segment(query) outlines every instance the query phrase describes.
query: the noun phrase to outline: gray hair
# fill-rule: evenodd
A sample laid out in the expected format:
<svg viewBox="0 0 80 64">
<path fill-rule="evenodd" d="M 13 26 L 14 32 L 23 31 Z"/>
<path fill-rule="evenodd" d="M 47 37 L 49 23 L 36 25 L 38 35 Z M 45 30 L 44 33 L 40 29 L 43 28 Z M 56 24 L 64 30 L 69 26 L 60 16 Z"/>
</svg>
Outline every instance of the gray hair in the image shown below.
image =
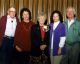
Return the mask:
<svg viewBox="0 0 80 64">
<path fill-rule="evenodd" d="M 7 13 L 9 13 L 11 8 L 13 8 L 15 11 L 16 13 L 16 10 L 14 6 L 12 6 L 8 9 Z"/>
<path fill-rule="evenodd" d="M 45 13 L 43 12 L 42 12 L 38 14 L 37 20 L 39 20 L 40 16 L 44 16 L 46 21 L 46 17 L 47 18 Z"/>
<path fill-rule="evenodd" d="M 67 13 L 67 10 L 72 9 L 75 17 L 76 15 L 76 11 L 74 7 L 70 6 L 69 6 L 66 11 Z"/>
</svg>

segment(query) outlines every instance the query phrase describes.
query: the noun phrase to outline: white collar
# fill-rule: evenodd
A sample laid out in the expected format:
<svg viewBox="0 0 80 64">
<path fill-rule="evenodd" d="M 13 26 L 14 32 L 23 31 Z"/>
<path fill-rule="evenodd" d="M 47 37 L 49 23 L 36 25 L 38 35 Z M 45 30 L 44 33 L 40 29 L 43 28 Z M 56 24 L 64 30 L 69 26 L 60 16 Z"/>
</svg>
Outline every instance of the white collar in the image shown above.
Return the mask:
<svg viewBox="0 0 80 64">
<path fill-rule="evenodd" d="M 53 30 L 55 30 L 60 22 L 60 21 L 56 22 L 55 22 L 53 26 Z"/>
<path fill-rule="evenodd" d="M 15 19 L 17 17 L 11 18 L 10 15 L 7 15 L 7 18 Z"/>
<path fill-rule="evenodd" d="M 74 23 L 74 19 L 70 19 L 72 20 L 68 20 L 68 23 L 72 23 L 70 24 Z"/>
<path fill-rule="evenodd" d="M 60 22 L 59 20 L 58 22 L 54 22 L 54 24 L 59 24 Z"/>
<path fill-rule="evenodd" d="M 69 21 L 68 19 L 68 30 L 70 26 L 74 23 L 74 19 L 73 19 Z"/>
</svg>

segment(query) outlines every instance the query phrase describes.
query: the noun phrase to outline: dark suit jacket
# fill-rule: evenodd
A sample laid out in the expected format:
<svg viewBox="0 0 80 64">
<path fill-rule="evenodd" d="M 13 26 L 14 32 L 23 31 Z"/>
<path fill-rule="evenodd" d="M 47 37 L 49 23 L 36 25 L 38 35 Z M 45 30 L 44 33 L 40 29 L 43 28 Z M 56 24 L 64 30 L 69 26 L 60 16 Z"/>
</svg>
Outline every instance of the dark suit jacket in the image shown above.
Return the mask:
<svg viewBox="0 0 80 64">
<path fill-rule="evenodd" d="M 0 45 L 5 32 L 7 19 L 7 14 L 6 16 L 2 16 L 0 19 Z M 16 16 L 17 22 L 18 24 L 19 22 L 19 20 Z"/>
<path fill-rule="evenodd" d="M 49 31 L 45 32 L 45 35 L 44 40 L 42 40 L 40 28 L 40 26 L 36 24 L 37 25 L 32 26 L 31 35 L 31 37 L 32 41 L 31 39 L 32 43 L 32 55 L 37 56 L 38 56 L 42 53 L 40 49 L 40 45 L 45 44 L 47 45 L 47 49 L 46 47 L 45 52 L 46 56 L 48 54 L 48 50 L 49 40 Z"/>
</svg>

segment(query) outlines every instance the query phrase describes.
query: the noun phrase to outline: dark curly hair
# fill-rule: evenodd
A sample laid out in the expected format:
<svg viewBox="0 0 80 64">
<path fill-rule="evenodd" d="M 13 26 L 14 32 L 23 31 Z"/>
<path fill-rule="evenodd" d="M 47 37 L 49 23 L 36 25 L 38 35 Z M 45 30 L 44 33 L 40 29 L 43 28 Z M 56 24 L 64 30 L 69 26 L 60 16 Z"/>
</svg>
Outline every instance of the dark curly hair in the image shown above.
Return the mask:
<svg viewBox="0 0 80 64">
<path fill-rule="evenodd" d="M 31 13 L 29 9 L 27 8 L 22 8 L 20 12 L 20 18 L 22 22 L 23 20 L 22 15 L 23 17 L 23 12 L 25 11 L 29 13 L 29 20 L 31 20 Z"/>
<path fill-rule="evenodd" d="M 57 10 L 56 10 L 52 12 L 50 19 L 50 23 L 53 23 L 54 22 L 53 17 L 53 16 L 56 12 L 59 16 L 60 22 L 63 22 L 63 18 L 61 12 Z"/>
</svg>

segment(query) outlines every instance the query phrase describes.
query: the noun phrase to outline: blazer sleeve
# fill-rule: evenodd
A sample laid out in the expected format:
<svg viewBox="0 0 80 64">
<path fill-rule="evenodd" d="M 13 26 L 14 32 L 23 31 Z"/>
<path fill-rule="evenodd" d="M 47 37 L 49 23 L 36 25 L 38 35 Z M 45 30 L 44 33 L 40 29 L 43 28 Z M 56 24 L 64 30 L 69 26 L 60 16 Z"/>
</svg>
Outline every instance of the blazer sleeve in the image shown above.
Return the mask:
<svg viewBox="0 0 80 64">
<path fill-rule="evenodd" d="M 31 42 L 33 47 L 35 47 L 39 48 L 40 46 L 40 42 L 38 36 L 39 35 L 37 30 L 38 30 L 37 26 L 35 25 L 33 25 L 31 29 Z"/>
</svg>

